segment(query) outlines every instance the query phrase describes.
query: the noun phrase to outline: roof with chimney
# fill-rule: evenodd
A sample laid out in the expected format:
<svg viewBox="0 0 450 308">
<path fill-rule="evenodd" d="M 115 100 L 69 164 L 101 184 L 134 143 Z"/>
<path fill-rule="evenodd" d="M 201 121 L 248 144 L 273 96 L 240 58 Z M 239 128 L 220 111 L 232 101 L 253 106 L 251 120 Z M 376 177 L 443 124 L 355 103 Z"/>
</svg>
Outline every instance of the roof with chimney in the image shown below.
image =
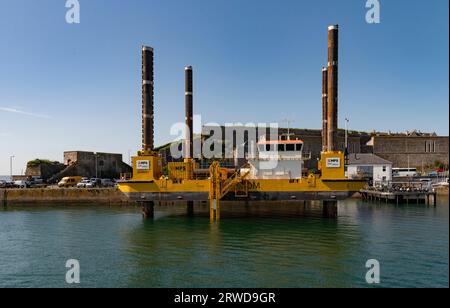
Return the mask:
<svg viewBox="0 0 450 308">
<path fill-rule="evenodd" d="M 380 157 L 374 154 L 364 153 L 359 153 L 357 154 L 349 154 L 348 157 L 348 164 L 351 165 L 392 165 L 392 162 L 391 162 Z"/>
</svg>

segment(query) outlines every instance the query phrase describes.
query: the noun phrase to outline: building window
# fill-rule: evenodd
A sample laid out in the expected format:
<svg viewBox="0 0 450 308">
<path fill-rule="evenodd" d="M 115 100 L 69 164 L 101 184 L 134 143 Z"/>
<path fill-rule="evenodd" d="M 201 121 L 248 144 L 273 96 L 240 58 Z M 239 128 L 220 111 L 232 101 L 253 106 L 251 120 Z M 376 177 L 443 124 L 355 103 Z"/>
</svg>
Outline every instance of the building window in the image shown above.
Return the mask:
<svg viewBox="0 0 450 308">
<path fill-rule="evenodd" d="M 387 171 L 387 167 L 385 166 L 383 166 L 383 172 L 386 172 Z"/>
<path fill-rule="evenodd" d="M 426 141 L 425 146 L 425 152 L 428 153 L 436 153 L 436 141 Z"/>
</svg>

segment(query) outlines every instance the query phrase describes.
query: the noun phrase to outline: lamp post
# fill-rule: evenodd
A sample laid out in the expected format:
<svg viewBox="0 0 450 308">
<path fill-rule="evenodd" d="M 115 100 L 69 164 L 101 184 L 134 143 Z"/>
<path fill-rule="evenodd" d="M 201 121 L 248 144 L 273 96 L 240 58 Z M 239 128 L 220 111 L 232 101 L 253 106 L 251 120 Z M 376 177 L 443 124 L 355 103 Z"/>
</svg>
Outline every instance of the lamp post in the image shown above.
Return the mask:
<svg viewBox="0 0 450 308">
<path fill-rule="evenodd" d="M 98 153 L 95 153 L 95 175 L 96 173 L 95 177 L 98 178 Z"/>
<path fill-rule="evenodd" d="M 349 119 L 347 118 L 345 118 L 345 149 L 347 152 L 348 148 L 348 129 Z"/>
<path fill-rule="evenodd" d="M 10 181 L 14 180 L 13 179 L 13 159 L 16 157 L 14 156 L 10 156 Z"/>
</svg>

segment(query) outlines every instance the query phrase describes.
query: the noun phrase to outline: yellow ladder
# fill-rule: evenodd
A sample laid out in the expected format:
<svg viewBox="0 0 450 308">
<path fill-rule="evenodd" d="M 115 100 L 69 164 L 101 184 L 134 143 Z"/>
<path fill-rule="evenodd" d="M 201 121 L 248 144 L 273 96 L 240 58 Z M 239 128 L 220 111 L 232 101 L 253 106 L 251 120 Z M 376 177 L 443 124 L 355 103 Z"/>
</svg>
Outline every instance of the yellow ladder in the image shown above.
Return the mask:
<svg viewBox="0 0 450 308">
<path fill-rule="evenodd" d="M 209 192 L 210 208 L 210 217 L 211 223 L 220 219 L 220 208 L 221 180 L 221 176 L 220 167 L 219 163 L 215 161 L 211 164 L 210 169 L 210 188 Z"/>
<path fill-rule="evenodd" d="M 213 162 L 210 168 L 210 190 L 209 194 L 210 204 L 210 218 L 212 222 L 220 220 L 220 200 L 229 192 L 239 184 L 243 182 L 250 172 L 249 171 L 242 175 L 241 175 L 239 170 L 234 173 L 231 177 L 225 180 L 222 179 L 222 171 L 218 162 Z"/>
</svg>

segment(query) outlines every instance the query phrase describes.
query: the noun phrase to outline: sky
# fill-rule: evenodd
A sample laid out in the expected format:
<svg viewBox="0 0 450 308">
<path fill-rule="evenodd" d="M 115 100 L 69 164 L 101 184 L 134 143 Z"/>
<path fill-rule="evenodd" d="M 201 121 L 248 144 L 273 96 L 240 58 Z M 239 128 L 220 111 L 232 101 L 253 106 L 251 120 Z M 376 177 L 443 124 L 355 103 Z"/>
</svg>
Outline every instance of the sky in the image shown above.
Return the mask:
<svg viewBox="0 0 450 308">
<path fill-rule="evenodd" d="M 321 128 L 321 70 L 327 61 L 327 26 L 335 23 L 340 25 L 339 102 L 339 125 L 344 128 L 345 117 L 350 118 L 349 129 L 367 131 L 403 131 L 415 129 L 445 135 L 449 134 L 449 4 L 448 0 L 419 1 L 409 0 L 381 1 L 381 19 L 379 24 L 366 23 L 366 0 L 271 1 L 265 0 L 80 0 L 80 24 L 66 23 L 66 0 L 0 0 L 0 174 L 10 174 L 10 156 L 14 156 L 13 174 L 24 172 L 27 161 L 37 158 L 63 161 L 63 151 L 76 150 L 122 153 L 126 162 L 128 153 L 138 151 L 141 141 L 141 45 L 149 45 L 155 48 L 155 137 L 157 145 L 173 140 L 169 130 L 173 124 L 184 121 L 184 67 L 191 64 L 194 69 L 194 113 L 202 117 L 202 123 L 277 123 L 286 127 L 285 118 L 293 120 L 292 126 L 304 128 Z"/>
</svg>

